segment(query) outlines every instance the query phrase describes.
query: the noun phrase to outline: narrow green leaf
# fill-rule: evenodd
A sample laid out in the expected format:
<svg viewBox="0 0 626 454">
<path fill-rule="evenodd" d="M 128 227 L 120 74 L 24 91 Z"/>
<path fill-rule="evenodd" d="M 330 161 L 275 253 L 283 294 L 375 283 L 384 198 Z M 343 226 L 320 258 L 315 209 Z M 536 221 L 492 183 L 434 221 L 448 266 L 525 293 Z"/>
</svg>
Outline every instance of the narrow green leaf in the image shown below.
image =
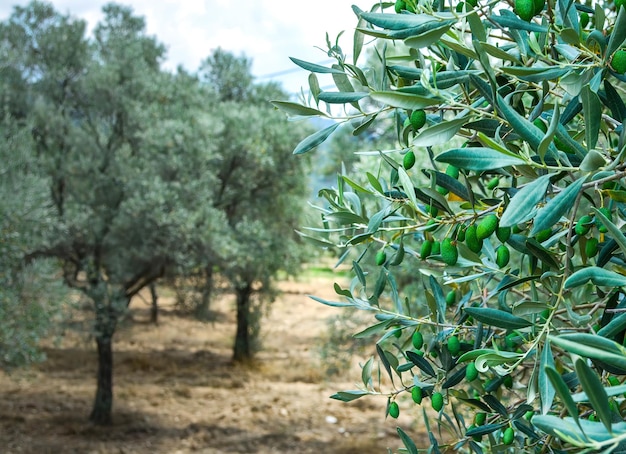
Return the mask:
<svg viewBox="0 0 626 454">
<path fill-rule="evenodd" d="M 505 418 L 508 418 L 508 412 L 506 408 L 500 401 L 497 397 L 491 394 L 483 395 L 483 400 L 495 411 Z"/>
<path fill-rule="evenodd" d="M 316 74 L 311 72 L 309 75 L 308 79 L 310 92 L 314 99 L 315 99 L 316 103 L 319 103 L 319 99 L 318 97 L 321 90 L 319 83 L 319 81 L 316 75 Z"/>
<path fill-rule="evenodd" d="M 355 102 L 360 100 L 369 95 L 369 93 L 365 92 L 327 92 L 323 91 L 319 93 L 318 98 L 322 101 L 332 104 L 342 104 Z"/>
<path fill-rule="evenodd" d="M 464 118 L 447 121 L 443 121 L 420 132 L 417 136 L 413 138 L 412 145 L 424 147 L 437 145 L 445 143 L 452 139 L 461 128 L 468 120 Z"/>
<path fill-rule="evenodd" d="M 441 99 L 400 92 L 386 91 L 375 91 L 370 93 L 370 98 L 376 101 L 390 106 L 412 110 L 419 110 L 440 103 Z"/>
<path fill-rule="evenodd" d="M 568 412 L 574 419 L 578 423 L 579 414 L 577 406 L 572 397 L 570 389 L 567 386 L 562 377 L 553 366 L 549 366 L 545 369 L 545 373 L 550 380 L 555 390 Z"/>
<path fill-rule="evenodd" d="M 350 303 L 340 302 L 336 302 L 323 299 L 315 296 L 309 295 L 309 298 L 313 299 L 315 301 L 330 307 L 354 307 L 354 304 Z"/>
<path fill-rule="evenodd" d="M 317 64 L 307 62 L 293 57 L 289 57 L 292 62 L 304 69 L 316 73 L 332 74 L 335 73 L 344 74 L 344 72 L 340 70 L 332 68 L 325 67 Z"/>
<path fill-rule="evenodd" d="M 308 152 L 322 143 L 336 130 L 340 123 L 334 123 L 334 124 L 316 132 L 306 138 L 297 145 L 292 154 L 302 154 Z"/>
<path fill-rule="evenodd" d="M 411 438 L 399 427 L 397 429 L 398 434 L 406 449 L 409 454 L 418 454 L 418 450 L 415 444 Z"/>
<path fill-rule="evenodd" d="M 555 104 L 554 111 L 547 131 L 544 137 L 541 141 L 538 147 L 537 152 L 543 162 L 549 146 L 552 142 L 559 124 L 560 110 L 558 104 Z"/>
<path fill-rule="evenodd" d="M 580 269 L 567 278 L 564 284 L 564 288 L 568 289 L 578 287 L 585 284 L 589 281 L 598 286 L 617 287 L 626 286 L 626 276 L 617 273 L 600 267 L 593 266 Z"/>
<path fill-rule="evenodd" d="M 408 350 L 406 353 L 408 359 L 416 366 L 421 370 L 428 375 L 432 377 L 436 377 L 436 373 L 428 361 L 424 358 L 418 354 L 412 351 Z"/>
<path fill-rule="evenodd" d="M 509 227 L 528 220 L 532 217 L 536 206 L 544 197 L 548 188 L 552 174 L 546 174 L 527 184 L 514 195 L 507 206 L 500 221 L 500 226 L 505 227 Z"/>
<path fill-rule="evenodd" d="M 370 184 L 375 190 L 381 194 L 383 194 L 383 189 L 380 183 L 376 177 L 372 174 L 369 172 L 367 172 L 366 175 Z"/>
<path fill-rule="evenodd" d="M 481 43 L 482 48 L 490 55 L 496 58 L 513 62 L 514 63 L 520 63 L 518 58 L 510 54 L 501 48 L 497 47 L 483 41 L 483 39 L 478 39 Z M 508 67 L 502 66 L 501 69 L 505 72 Z"/>
<path fill-rule="evenodd" d="M 580 358 L 575 361 L 575 367 L 576 373 L 581 385 L 597 415 L 608 431 L 611 431 L 612 422 L 610 409 L 608 403 L 608 397 L 600 380 L 596 374 L 586 363 L 584 359 Z"/>
<path fill-rule="evenodd" d="M 538 232 L 552 227 L 572 208 L 585 180 L 585 178 L 580 178 L 568 186 L 554 197 L 541 209 L 537 213 L 535 217 L 531 235 L 534 235 Z"/>
<path fill-rule="evenodd" d="M 543 80 L 556 80 L 563 76 L 571 70 L 568 68 L 562 68 L 549 66 L 547 67 L 524 67 L 512 66 L 510 67 L 503 67 L 502 69 L 504 73 L 513 75 L 522 80 L 532 82 L 540 82 Z"/>
<path fill-rule="evenodd" d="M 546 414 L 550 411 L 556 392 L 555 387 L 552 382 L 548 377 L 546 373 L 546 368 L 554 368 L 555 366 L 551 348 L 549 342 L 545 342 L 541 355 L 538 373 L 538 377 L 539 393 L 541 401 L 541 413 Z"/>
<path fill-rule="evenodd" d="M 523 318 L 515 316 L 507 312 L 493 308 L 483 307 L 465 307 L 463 310 L 477 320 L 487 325 L 507 329 L 519 329 L 531 326 L 533 323 Z"/>
<path fill-rule="evenodd" d="M 552 268 L 552 269 L 557 270 L 560 268 L 559 263 L 554 257 L 552 253 L 533 238 L 526 238 L 524 243 L 526 249 L 520 252 L 526 253 L 530 252 L 534 256 Z M 508 241 L 511 245 L 512 238 L 518 236 L 513 234 Z"/>
<path fill-rule="evenodd" d="M 598 139 L 601 122 L 601 118 L 602 110 L 600 100 L 597 94 L 592 91 L 589 85 L 585 85 L 582 89 L 580 94 L 585 122 L 585 136 L 587 149 L 590 150 L 594 148 Z"/>
<path fill-rule="evenodd" d="M 393 14 L 377 13 L 363 12 L 359 15 L 365 20 L 373 25 L 390 30 L 399 30 L 416 27 L 433 21 L 433 16 L 426 14 Z"/>
<path fill-rule="evenodd" d="M 505 427 L 508 426 L 508 422 L 501 422 L 503 423 L 486 424 L 472 428 L 466 431 L 466 436 L 470 437 L 487 435 Z"/>
<path fill-rule="evenodd" d="M 405 28 L 398 30 L 392 31 L 387 34 L 388 38 L 393 39 L 407 39 L 427 37 L 429 35 L 434 32 L 441 36 L 446 31 L 457 21 L 451 20 L 442 21 L 433 19 L 433 20 L 424 23 L 415 27 Z M 435 38 L 431 43 L 436 41 L 439 38 Z"/>
<path fill-rule="evenodd" d="M 527 164 L 525 160 L 515 155 L 502 153 L 501 151 L 483 147 L 467 147 L 465 148 L 457 148 L 446 151 L 440 154 L 436 158 L 437 161 L 444 162 L 466 170 L 482 171 L 502 168 L 510 166 Z"/>
<path fill-rule="evenodd" d="M 533 150 L 537 150 L 544 136 L 544 133 L 532 123 L 522 116 L 514 109 L 499 95 L 497 95 L 497 101 L 498 107 L 515 132 L 525 140 L 530 145 Z M 550 144 L 547 151 L 555 157 L 558 153 L 554 145 Z"/>
<path fill-rule="evenodd" d="M 605 58 L 609 58 L 612 54 L 622 46 L 626 40 L 626 13 L 625 8 L 619 8 L 618 16 L 617 17 L 611 34 L 608 43 Z"/>
<path fill-rule="evenodd" d="M 404 40 L 404 44 L 410 48 L 420 49 L 431 45 L 439 40 L 443 34 L 447 32 L 450 28 L 452 24 L 450 23 L 445 23 L 435 28 L 415 36 L 411 36 L 411 37 Z"/>
<path fill-rule="evenodd" d="M 442 389 L 452 388 L 465 379 L 466 367 L 460 367 L 457 371 L 447 378 L 445 382 L 441 385 Z"/>
<path fill-rule="evenodd" d="M 467 22 L 470 26 L 473 38 L 477 40 L 483 44 L 487 40 L 487 32 L 484 23 L 475 11 L 466 17 Z"/>
<path fill-rule="evenodd" d="M 306 106 L 291 102 L 274 100 L 276 101 L 270 101 L 272 105 L 290 115 L 297 116 L 319 116 L 326 117 L 327 115 L 323 112 L 319 110 Z"/>
<path fill-rule="evenodd" d="M 521 30 L 525 31 L 543 33 L 547 33 L 547 28 L 539 25 L 532 22 L 527 22 L 521 19 L 517 16 L 509 11 L 505 10 L 500 10 L 501 15 L 497 15 L 493 14 L 490 17 L 493 21 L 502 26 L 514 30 Z"/>
<path fill-rule="evenodd" d="M 363 47 L 365 35 L 358 30 L 360 28 L 365 26 L 365 20 L 360 16 L 354 33 L 353 40 L 353 62 L 356 66 Z"/>
<path fill-rule="evenodd" d="M 608 349 L 609 348 L 619 348 L 620 346 L 614 342 L 596 335 L 587 335 L 598 338 L 588 342 L 579 336 L 573 337 L 570 335 L 563 335 L 559 336 L 549 336 L 550 341 L 555 345 L 559 346 L 565 351 L 589 358 L 598 360 L 622 370 L 626 370 L 626 353 Z"/>
<path fill-rule="evenodd" d="M 391 365 L 385 351 L 381 348 L 379 344 L 376 344 L 376 350 L 379 357 L 393 384 L 393 376 L 392 372 Z"/>
<path fill-rule="evenodd" d="M 365 121 L 364 121 L 357 126 L 352 132 L 353 136 L 357 136 L 361 134 L 367 130 L 373 124 L 376 119 L 377 115 L 375 114 L 370 116 L 365 117 Z"/>
<path fill-rule="evenodd" d="M 472 200 L 472 196 L 469 192 L 467 187 L 456 179 L 444 173 L 436 171 L 431 171 L 430 173 L 434 177 L 436 184 L 448 190 L 458 196 L 464 200 L 470 201 Z"/>
<path fill-rule="evenodd" d="M 604 85 L 606 95 L 603 101 L 610 109 L 614 119 L 622 123 L 626 117 L 626 106 L 617 91 L 609 81 L 605 78 Z"/>
<path fill-rule="evenodd" d="M 344 391 L 338 392 L 330 396 L 330 398 L 338 400 L 345 402 L 350 402 L 358 399 L 364 396 L 370 394 L 366 391 L 358 390 L 352 390 L 350 391 Z"/>
<path fill-rule="evenodd" d="M 612 338 L 619 333 L 626 329 L 626 313 L 622 313 L 615 317 L 607 324 L 598 331 L 596 335 L 608 338 Z"/>
<path fill-rule="evenodd" d="M 326 221 L 333 222 L 340 224 L 340 225 L 367 224 L 367 220 L 360 216 L 352 212 L 343 210 L 345 211 L 336 211 L 327 214 L 323 216 Z"/>
<path fill-rule="evenodd" d="M 418 204 L 414 187 L 413 183 L 410 178 L 406 171 L 403 167 L 398 167 L 397 171 L 398 173 L 399 180 L 413 207 L 416 208 L 418 207 Z"/>
</svg>

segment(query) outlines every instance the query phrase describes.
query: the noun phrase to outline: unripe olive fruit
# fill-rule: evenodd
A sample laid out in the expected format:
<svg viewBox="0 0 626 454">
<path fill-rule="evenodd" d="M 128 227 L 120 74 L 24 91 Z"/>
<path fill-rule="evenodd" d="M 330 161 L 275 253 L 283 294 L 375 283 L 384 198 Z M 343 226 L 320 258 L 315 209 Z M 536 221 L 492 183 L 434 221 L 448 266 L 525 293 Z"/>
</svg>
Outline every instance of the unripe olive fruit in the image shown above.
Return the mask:
<svg viewBox="0 0 626 454">
<path fill-rule="evenodd" d="M 393 401 L 391 402 L 390 402 L 388 411 L 390 416 L 393 418 L 398 418 L 400 413 L 400 410 L 398 405 L 397 402 Z"/>
<path fill-rule="evenodd" d="M 413 111 L 410 117 L 410 122 L 414 129 L 418 130 L 424 126 L 426 122 L 426 115 L 425 111 L 420 109 L 421 110 L 417 110 Z"/>
<path fill-rule="evenodd" d="M 419 386 L 414 386 L 412 389 L 411 393 L 412 399 L 416 404 L 421 404 L 422 400 L 422 390 Z"/>
<path fill-rule="evenodd" d="M 575 227 L 575 232 L 578 236 L 582 236 L 587 234 L 591 228 L 590 224 L 592 223 L 593 219 L 591 216 L 587 215 L 582 215 L 584 216 L 581 216 L 577 223 Z"/>
<path fill-rule="evenodd" d="M 592 237 L 587 240 L 585 247 L 585 253 L 588 258 L 591 258 L 595 256 L 598 252 L 598 239 Z"/>
<path fill-rule="evenodd" d="M 431 401 L 432 407 L 435 411 L 439 411 L 443 408 L 444 398 L 443 400 L 443 395 L 439 392 L 434 392 L 431 396 Z"/>
<path fill-rule="evenodd" d="M 528 22 L 534 17 L 535 13 L 535 5 L 533 0 L 515 0 L 514 7 L 515 12 L 517 13 L 520 18 Z"/>
<path fill-rule="evenodd" d="M 468 247 L 472 252 L 479 253 L 482 248 L 482 240 L 477 239 L 477 226 L 474 224 L 469 225 L 466 230 L 465 242 Z"/>
<path fill-rule="evenodd" d="M 493 234 L 497 228 L 498 224 L 498 218 L 495 214 L 491 213 L 486 216 L 481 220 L 477 226 L 476 231 L 476 235 L 479 240 L 483 240 L 487 238 Z"/>
<path fill-rule="evenodd" d="M 438 241 L 433 241 L 431 255 L 439 255 L 440 253 L 441 247 L 441 243 Z"/>
<path fill-rule="evenodd" d="M 423 339 L 423 335 L 419 331 L 415 331 L 413 334 L 412 339 L 412 343 L 415 349 L 419 350 L 420 349 L 421 349 L 424 343 Z"/>
<path fill-rule="evenodd" d="M 452 165 L 448 165 L 445 172 L 447 175 L 455 179 L 458 179 L 460 173 L 458 168 L 456 166 Z"/>
<path fill-rule="evenodd" d="M 623 74 L 626 73 L 626 50 L 617 50 L 613 55 L 611 61 L 611 65 L 614 71 L 619 74 Z"/>
<path fill-rule="evenodd" d="M 478 372 L 477 370 L 474 362 L 470 362 L 467 366 L 465 372 L 465 376 L 467 381 L 470 382 L 475 380 L 478 376 Z"/>
<path fill-rule="evenodd" d="M 498 227 L 496 230 L 496 235 L 499 240 L 503 243 L 504 243 L 510 238 L 511 234 L 511 227 Z"/>
<path fill-rule="evenodd" d="M 514 431 L 512 427 L 507 427 L 504 432 L 503 435 L 503 443 L 506 445 L 510 445 L 513 443 L 514 439 Z"/>
<path fill-rule="evenodd" d="M 551 228 L 547 228 L 536 233 L 535 238 L 540 243 L 548 239 L 552 234 L 552 230 Z"/>
<path fill-rule="evenodd" d="M 420 257 L 424 260 L 431 255 L 433 242 L 430 240 L 425 240 L 422 244 L 420 251 Z"/>
<path fill-rule="evenodd" d="M 456 356 L 459 354 L 460 350 L 460 342 L 458 338 L 458 337 L 453 335 L 448 338 L 447 344 L 448 350 L 452 356 Z"/>
<path fill-rule="evenodd" d="M 482 412 L 479 412 L 475 414 L 474 418 L 474 422 L 476 426 L 478 426 L 483 425 L 486 421 L 486 413 Z"/>
<path fill-rule="evenodd" d="M 583 12 L 580 13 L 580 25 L 582 29 L 586 28 L 589 23 L 590 19 L 589 14 L 583 11 Z"/>
<path fill-rule="evenodd" d="M 451 306 L 455 304 L 456 300 L 456 291 L 454 290 L 450 290 L 446 295 L 446 304 L 447 306 Z"/>
<path fill-rule="evenodd" d="M 375 260 L 376 261 L 376 265 L 381 266 L 386 262 L 386 253 L 383 251 L 381 250 L 377 252 Z"/>
<path fill-rule="evenodd" d="M 510 258 L 510 252 L 507 246 L 503 244 L 496 249 L 496 263 L 499 268 L 503 268 L 507 266 L 509 262 Z"/>
<path fill-rule="evenodd" d="M 450 266 L 454 266 L 457 262 L 458 258 L 458 250 L 456 244 L 452 242 L 451 238 L 445 238 L 441 243 L 441 251 L 440 253 L 444 262 L 445 263 Z"/>
<path fill-rule="evenodd" d="M 415 155 L 413 151 L 409 151 L 404 155 L 403 160 L 403 167 L 407 170 L 411 169 L 414 165 L 416 161 Z"/>
<path fill-rule="evenodd" d="M 499 184 L 500 183 L 500 179 L 497 177 L 493 177 L 487 184 L 487 188 L 488 190 L 492 190 L 496 188 Z"/>
<path fill-rule="evenodd" d="M 404 0 L 396 0 L 394 7 L 396 13 L 400 14 L 405 8 L 406 10 L 406 4 Z"/>
</svg>

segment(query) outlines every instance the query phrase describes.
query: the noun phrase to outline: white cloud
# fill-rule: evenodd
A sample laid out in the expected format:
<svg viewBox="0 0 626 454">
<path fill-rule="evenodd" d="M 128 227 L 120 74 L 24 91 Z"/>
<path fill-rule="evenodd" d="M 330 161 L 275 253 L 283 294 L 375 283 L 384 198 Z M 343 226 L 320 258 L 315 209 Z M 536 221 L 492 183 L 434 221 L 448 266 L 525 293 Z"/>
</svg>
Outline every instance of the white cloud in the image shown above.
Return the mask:
<svg viewBox="0 0 626 454">
<path fill-rule="evenodd" d="M 297 69 L 287 57 L 291 56 L 314 62 L 327 60 L 325 54 L 314 46 L 325 48 L 325 33 L 328 32 L 333 43 L 339 31 L 346 30 L 340 42 L 346 53 L 350 54 L 353 31 L 357 20 L 351 8 L 353 0 L 319 0 L 307 2 L 298 2 L 282 0 L 197 0 L 193 1 L 167 0 L 128 0 L 119 2 L 131 6 L 136 14 L 145 17 L 148 33 L 157 37 L 168 49 L 167 67 L 172 69 L 180 64 L 192 71 L 197 69 L 201 61 L 217 47 L 250 57 L 253 61 L 253 72 L 257 77 Z M 51 0 L 58 11 L 86 19 L 92 27 L 102 17 L 101 9 L 107 0 Z M 291 92 L 298 91 L 299 87 L 307 84 L 307 74 L 303 71 L 278 78 Z M 0 20 L 10 16 L 13 7 L 0 3 Z M 362 9 L 368 8 L 371 2 L 357 1 Z M 29 0 L 15 0 L 14 4 L 26 5 Z"/>
</svg>

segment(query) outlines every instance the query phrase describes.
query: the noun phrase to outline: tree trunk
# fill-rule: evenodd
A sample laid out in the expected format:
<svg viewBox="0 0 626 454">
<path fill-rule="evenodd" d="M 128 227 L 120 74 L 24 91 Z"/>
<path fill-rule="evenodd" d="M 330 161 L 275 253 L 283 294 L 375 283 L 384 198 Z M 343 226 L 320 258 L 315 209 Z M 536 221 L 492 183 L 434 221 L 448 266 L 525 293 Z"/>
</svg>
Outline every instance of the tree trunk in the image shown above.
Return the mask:
<svg viewBox="0 0 626 454">
<path fill-rule="evenodd" d="M 195 309 L 195 313 L 196 317 L 200 320 L 209 320 L 210 316 L 209 312 L 210 310 L 210 305 L 213 287 L 213 271 L 212 266 L 207 266 L 204 271 L 204 281 L 202 287 L 201 299 Z"/>
<path fill-rule="evenodd" d="M 149 286 L 151 295 L 152 302 L 151 307 L 151 323 L 158 325 L 158 297 L 156 289 L 156 285 L 153 281 Z"/>
<path fill-rule="evenodd" d="M 237 328 L 234 347 L 233 359 L 238 362 L 243 362 L 252 359 L 251 339 L 250 330 L 250 298 L 252 291 L 252 286 L 248 284 L 243 287 L 236 289 L 237 305 Z"/>
<path fill-rule="evenodd" d="M 107 335 L 98 335 L 96 339 L 98 355 L 97 389 L 93 407 L 89 420 L 98 425 L 110 425 L 112 421 L 111 415 L 112 411 L 113 395 L 113 384 L 112 380 L 113 372 L 113 363 L 112 340 L 111 336 Z"/>
</svg>

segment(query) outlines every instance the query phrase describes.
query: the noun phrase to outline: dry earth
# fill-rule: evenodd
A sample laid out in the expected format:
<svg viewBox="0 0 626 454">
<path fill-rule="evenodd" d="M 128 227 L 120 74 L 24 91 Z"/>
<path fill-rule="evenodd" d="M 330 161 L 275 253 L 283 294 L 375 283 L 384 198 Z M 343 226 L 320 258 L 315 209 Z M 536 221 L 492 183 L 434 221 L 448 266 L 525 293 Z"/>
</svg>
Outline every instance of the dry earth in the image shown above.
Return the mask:
<svg viewBox="0 0 626 454">
<path fill-rule="evenodd" d="M 47 348 L 47 361 L 30 369 L 15 372 L 10 376 L 0 373 L 0 453 L 235 453 L 386 453 L 388 447 L 395 453 L 401 444 L 396 433 L 397 424 L 414 435 L 421 431 L 412 425 L 406 411 L 398 421 L 384 419 L 385 399 L 369 397 L 347 404 L 328 398 L 335 391 L 354 388 L 359 376 L 358 367 L 338 378 L 328 379 L 323 374 L 317 347 L 327 328 L 327 319 L 340 311 L 319 304 L 306 297 L 307 293 L 333 299 L 331 278 L 316 277 L 283 283 L 283 291 L 264 321 L 263 349 L 254 365 L 244 367 L 233 364 L 230 359 L 235 324 L 232 299 L 226 298 L 214 303 L 215 321 L 204 323 L 178 314 L 169 299 L 161 297 L 162 309 L 158 327 L 148 323 L 148 306 L 138 299 L 131 304 L 131 319 L 120 329 L 115 340 L 114 425 L 105 429 L 86 422 L 95 388 L 96 358 L 94 344 L 69 335 L 60 346 Z"/>
</svg>

